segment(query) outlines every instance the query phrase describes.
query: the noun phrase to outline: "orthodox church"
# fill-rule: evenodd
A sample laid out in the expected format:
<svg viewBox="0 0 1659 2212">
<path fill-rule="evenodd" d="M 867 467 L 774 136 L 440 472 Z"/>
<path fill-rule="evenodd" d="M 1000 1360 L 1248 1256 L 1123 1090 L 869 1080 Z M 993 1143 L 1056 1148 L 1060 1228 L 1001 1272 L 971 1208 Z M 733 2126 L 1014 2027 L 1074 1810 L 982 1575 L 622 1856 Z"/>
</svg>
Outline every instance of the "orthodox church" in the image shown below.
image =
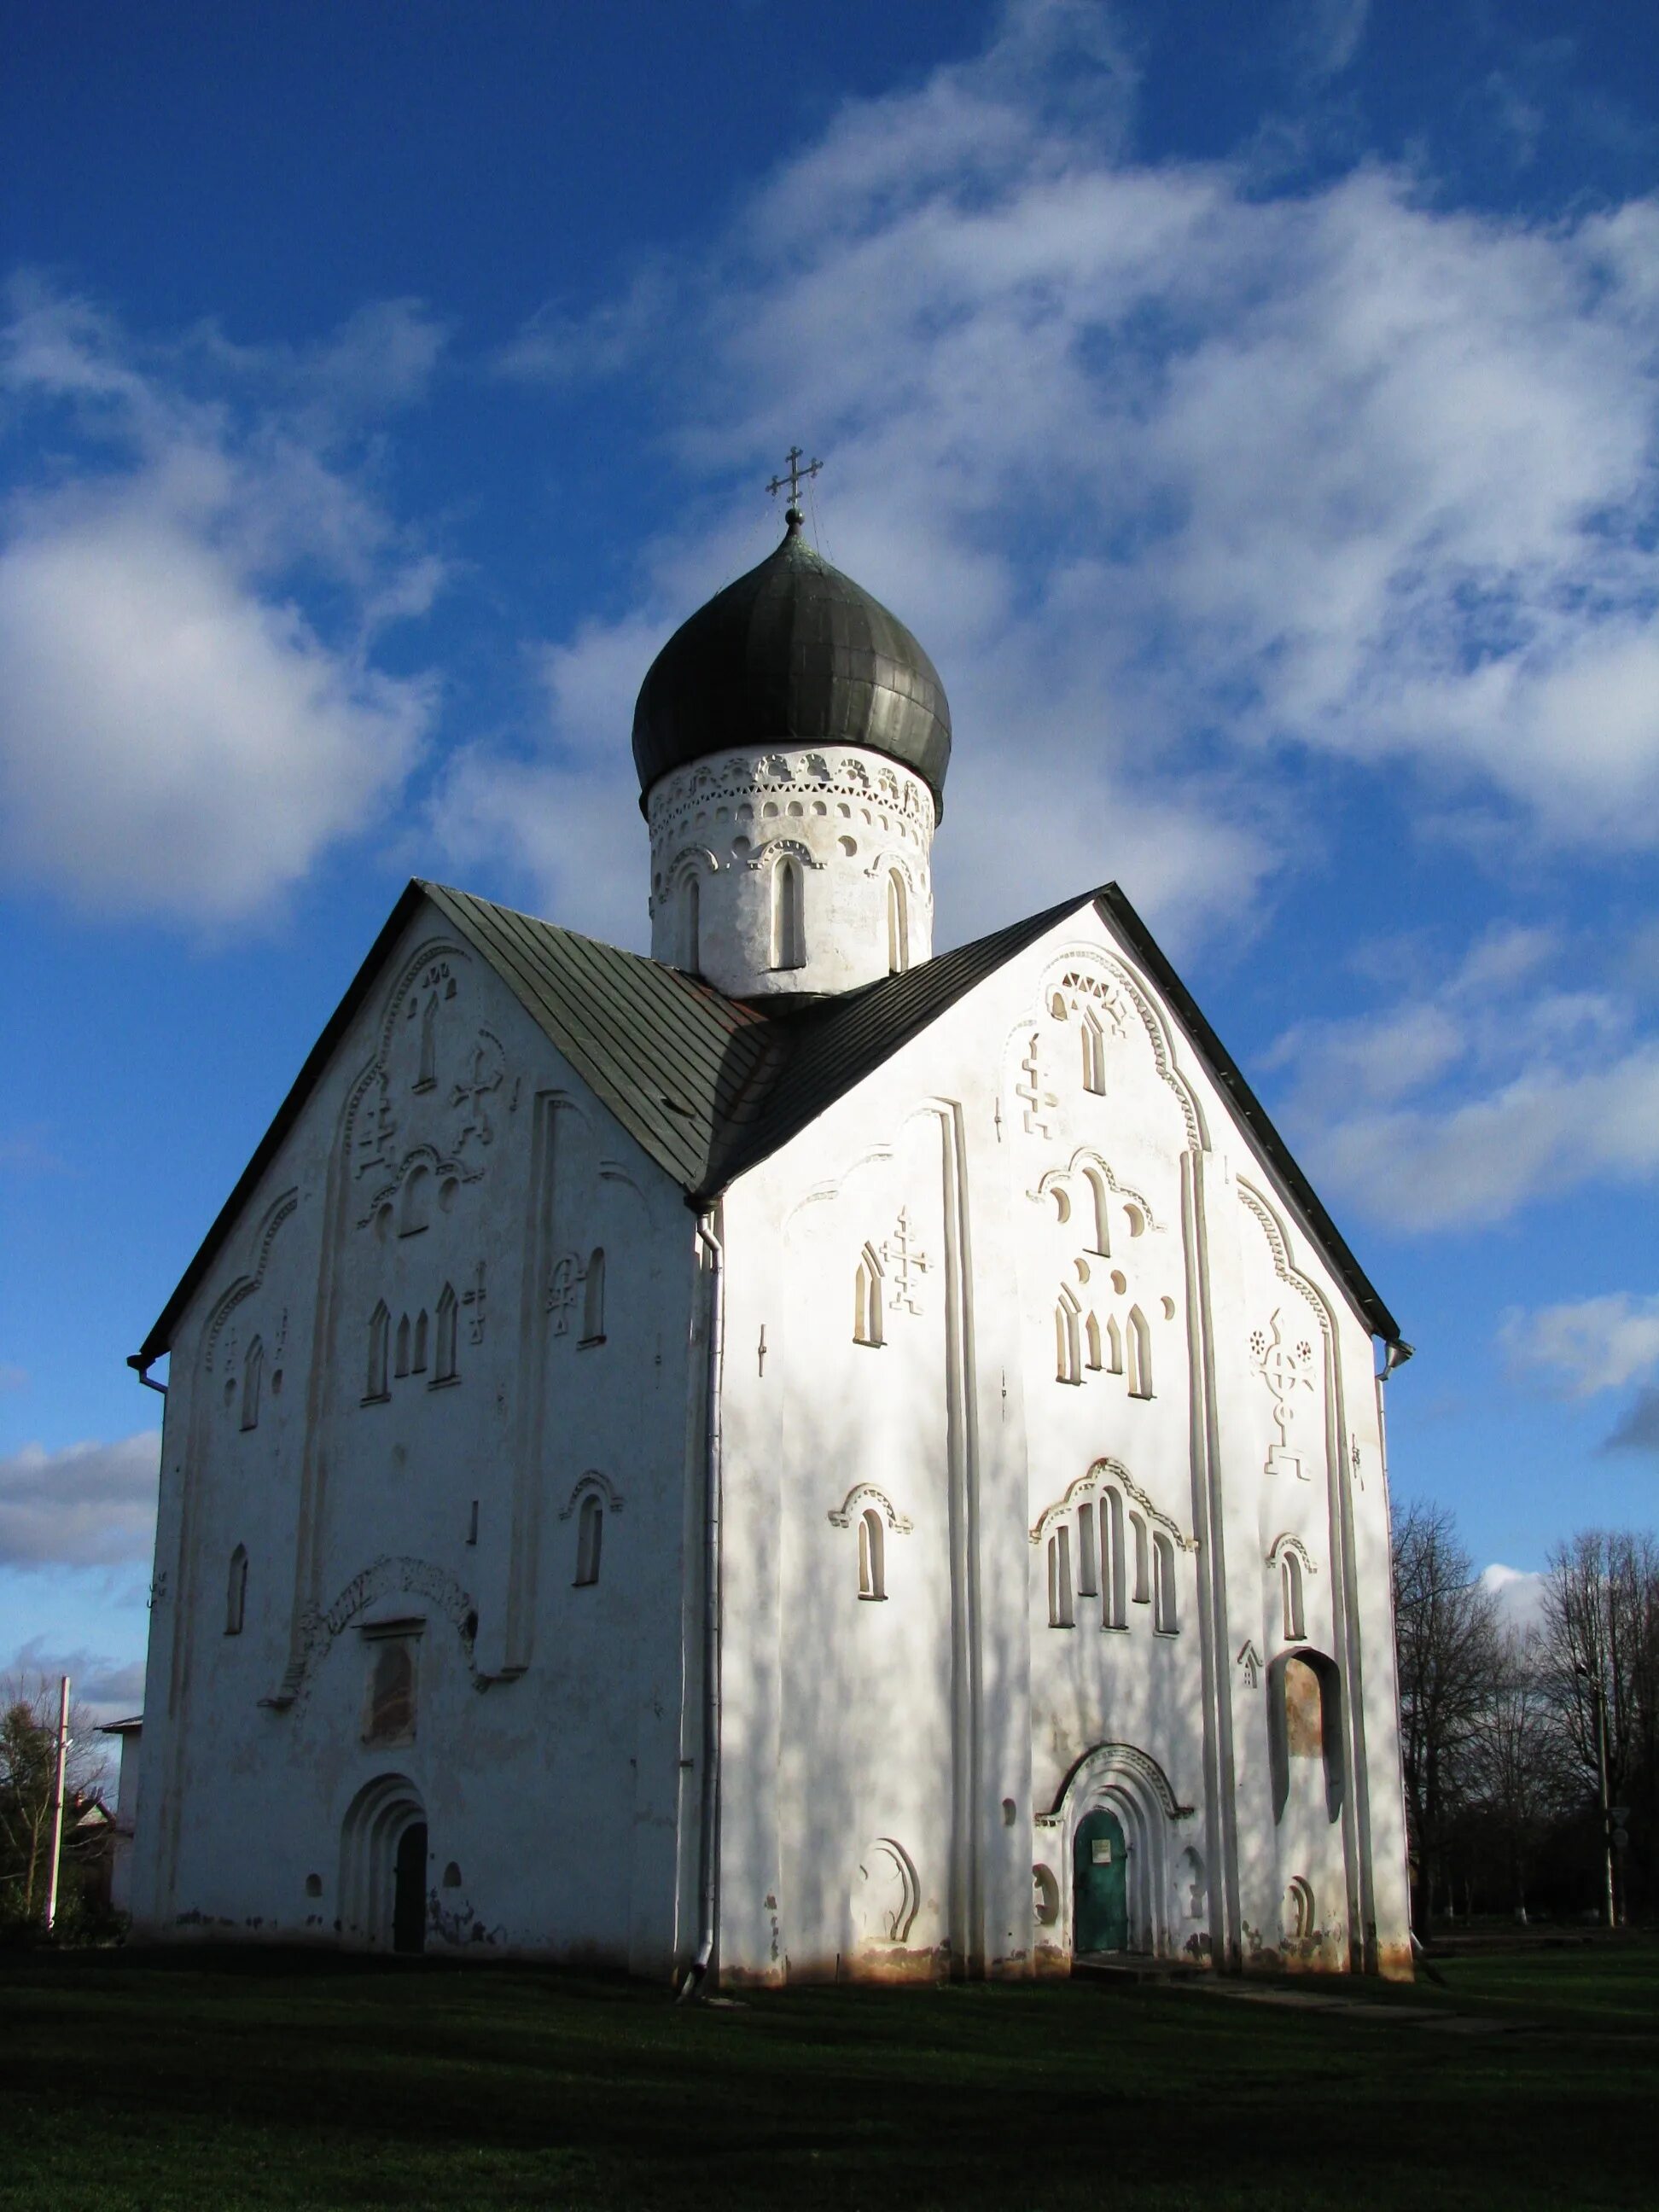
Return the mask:
<svg viewBox="0 0 1659 2212">
<path fill-rule="evenodd" d="M 1079 1958 L 1120 1953 L 1216 1966 L 1410 1973 L 1381 1376 L 1407 1355 L 1395 1323 L 1234 1064 L 1121 890 L 1111 883 L 935 956 L 929 854 L 944 810 L 951 724 L 938 672 L 904 626 L 809 547 L 793 505 L 781 544 L 682 626 L 644 677 L 632 737 L 651 851 L 649 959 L 432 882 L 408 887 L 133 1365 L 168 1363 L 152 1627 L 128 1898 L 138 1933 L 602 1962 L 692 1989 L 816 1979 L 1064 1975 Z"/>
</svg>

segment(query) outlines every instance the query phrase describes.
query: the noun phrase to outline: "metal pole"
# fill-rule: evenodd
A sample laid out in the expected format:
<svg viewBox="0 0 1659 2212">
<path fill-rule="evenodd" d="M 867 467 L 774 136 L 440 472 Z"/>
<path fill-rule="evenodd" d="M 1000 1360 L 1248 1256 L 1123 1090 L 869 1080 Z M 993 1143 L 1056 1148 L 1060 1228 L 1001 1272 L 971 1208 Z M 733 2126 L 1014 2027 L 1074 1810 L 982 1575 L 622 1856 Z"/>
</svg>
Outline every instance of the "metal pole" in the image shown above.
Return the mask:
<svg viewBox="0 0 1659 2212">
<path fill-rule="evenodd" d="M 70 1677 L 60 1677 L 60 1705 L 52 1804 L 52 1840 L 44 1924 L 48 1933 L 53 1929 L 57 1910 L 62 1838 L 66 1760 L 69 1735 Z"/>
<path fill-rule="evenodd" d="M 1598 1778 L 1603 1854 L 1606 1925 L 1611 1929 L 1616 1925 L 1613 1856 L 1607 1759 L 1606 1697 L 1598 1669 L 1594 1684 L 1595 1705 L 1597 1726 Z"/>
</svg>

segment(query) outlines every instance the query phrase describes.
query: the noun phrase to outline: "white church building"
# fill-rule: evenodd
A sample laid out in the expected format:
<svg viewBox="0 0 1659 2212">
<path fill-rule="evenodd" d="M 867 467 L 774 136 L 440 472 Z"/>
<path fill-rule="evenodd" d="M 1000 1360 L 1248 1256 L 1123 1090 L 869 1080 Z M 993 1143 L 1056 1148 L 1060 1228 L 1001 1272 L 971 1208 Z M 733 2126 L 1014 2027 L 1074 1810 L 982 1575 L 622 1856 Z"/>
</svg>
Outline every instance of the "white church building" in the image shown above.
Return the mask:
<svg viewBox="0 0 1659 2212">
<path fill-rule="evenodd" d="M 808 548 L 793 507 L 781 545 L 685 623 L 645 676 L 633 736 L 650 840 L 650 959 L 446 887 L 411 882 L 133 1365 L 168 1361 L 152 1624 L 130 1893 L 136 1933 L 596 1962 L 706 1985 L 1068 1972 L 1079 1956 L 1118 1954 L 1249 1968 L 1410 1972 L 1381 1381 L 1408 1348 L 1237 1067 L 1121 892 L 1110 884 L 935 957 L 929 862 L 951 753 L 948 705 L 929 658 L 896 618 Z"/>
</svg>

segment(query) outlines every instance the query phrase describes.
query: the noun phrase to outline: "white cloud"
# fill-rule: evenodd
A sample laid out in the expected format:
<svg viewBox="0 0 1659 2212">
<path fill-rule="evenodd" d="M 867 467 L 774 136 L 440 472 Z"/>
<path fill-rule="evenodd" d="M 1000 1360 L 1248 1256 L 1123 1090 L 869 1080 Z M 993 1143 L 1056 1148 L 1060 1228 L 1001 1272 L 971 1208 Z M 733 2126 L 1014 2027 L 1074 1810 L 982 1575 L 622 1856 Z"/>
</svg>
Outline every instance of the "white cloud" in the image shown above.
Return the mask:
<svg viewBox="0 0 1659 2212">
<path fill-rule="evenodd" d="M 33 1443 L 0 1461 L 0 1565 L 22 1569 L 105 1566 L 150 1559 L 153 1549 L 161 1438 L 159 1431 L 146 1431 L 112 1443 L 84 1443 L 50 1452 Z"/>
<path fill-rule="evenodd" d="M 1269 1061 L 1294 1069 L 1293 1089 L 1282 1114 L 1315 1177 L 1392 1227 L 1411 1229 L 1501 1220 L 1540 1192 L 1563 1192 L 1594 1181 L 1640 1184 L 1659 1173 L 1659 1039 L 1643 1032 L 1627 989 L 1583 979 L 1552 986 L 1548 972 L 1571 963 L 1571 951 L 1540 929 L 1504 927 L 1488 933 L 1438 984 L 1425 982 L 1420 958 L 1401 963 L 1410 994 L 1368 1017 L 1298 1025 L 1279 1040 Z"/>
<path fill-rule="evenodd" d="M 1516 1370 L 1551 1370 L 1571 1395 L 1586 1396 L 1646 1378 L 1659 1368 L 1659 1297 L 1639 1297 L 1623 1291 L 1505 1316 L 1501 1332 L 1502 1343 Z"/>
<path fill-rule="evenodd" d="M 211 922 L 252 915 L 303 876 L 324 847 L 364 827 L 396 793 L 417 754 L 436 702 L 433 683 L 378 672 L 371 658 L 379 629 L 428 605 L 442 573 L 431 556 L 403 542 L 343 454 L 359 417 L 411 399 L 429 374 L 441 337 L 404 301 L 362 311 L 326 344 L 303 355 L 238 351 L 211 329 L 166 355 L 148 357 L 93 307 L 18 283 L 0 350 L 0 389 L 19 425 L 68 422 L 76 468 L 13 499 L 0 544 L 0 859 L 91 909 L 161 911 Z M 325 634 L 301 604 L 310 582 L 344 608 Z"/>
<path fill-rule="evenodd" d="M 640 334 L 635 373 L 659 380 L 665 433 L 687 469 L 757 487 L 724 529 L 699 516 L 653 549 L 624 635 L 690 611 L 672 583 L 712 565 L 699 596 L 748 561 L 696 562 L 693 548 L 736 555 L 775 457 L 806 432 L 832 469 L 819 489 L 828 556 L 878 592 L 926 641 L 951 689 L 958 737 L 939 871 L 946 915 L 969 927 L 1003 917 L 1020 853 L 1048 848 L 1042 884 L 1115 875 L 1158 916 L 1255 916 L 1263 881 L 1289 856 L 1317 858 L 1317 830 L 1289 798 L 1299 757 L 1407 764 L 1431 812 L 1480 808 L 1511 840 L 1638 849 L 1659 840 L 1659 563 L 1653 393 L 1659 370 L 1659 202 L 1541 223 L 1457 211 L 1407 169 L 1364 165 L 1333 181 L 1267 190 L 1244 164 L 1137 164 L 1127 153 L 1133 85 L 1098 8 L 1016 8 L 986 54 L 903 92 L 851 104 L 776 173 Z M 1364 27 L 1362 6 L 1333 3 L 1321 13 L 1323 67 L 1340 68 Z M 599 311 L 584 343 L 607 362 L 623 354 L 636 292 Z M 556 836 L 542 865 L 566 868 L 574 847 Z M 569 648 L 607 656 L 606 637 L 592 629 Z"/>
<path fill-rule="evenodd" d="M 1519 1633 L 1543 1626 L 1547 1578 L 1541 1572 L 1517 1569 L 1495 1562 L 1482 1570 L 1479 1579 L 1483 1588 L 1496 1598 L 1500 1625 Z"/>
</svg>

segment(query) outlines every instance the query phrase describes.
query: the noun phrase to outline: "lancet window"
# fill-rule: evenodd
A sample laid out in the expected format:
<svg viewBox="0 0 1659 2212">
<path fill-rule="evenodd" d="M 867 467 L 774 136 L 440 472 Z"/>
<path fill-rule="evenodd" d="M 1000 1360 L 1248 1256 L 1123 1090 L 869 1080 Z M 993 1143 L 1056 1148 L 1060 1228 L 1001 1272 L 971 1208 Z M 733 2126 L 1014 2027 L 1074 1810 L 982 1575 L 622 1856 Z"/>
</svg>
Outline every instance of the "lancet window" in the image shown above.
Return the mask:
<svg viewBox="0 0 1659 2212">
<path fill-rule="evenodd" d="M 1280 1570 L 1284 1636 L 1285 1642 L 1300 1642 L 1305 1636 L 1303 1571 L 1301 1562 L 1293 1550 L 1287 1549 L 1281 1557 Z"/>
<path fill-rule="evenodd" d="M 1127 1387 L 1130 1395 L 1148 1399 L 1152 1396 L 1152 1346 L 1150 1328 L 1139 1308 L 1136 1305 L 1128 1315 L 1126 1343 Z"/>
<path fill-rule="evenodd" d="M 906 972 L 909 964 L 909 945 L 907 887 L 898 869 L 889 871 L 887 881 L 887 911 L 890 973 Z"/>
<path fill-rule="evenodd" d="M 246 1431 L 257 1427 L 259 1416 L 264 1357 L 262 1341 L 257 1337 L 249 1346 L 244 1368 L 240 1423 L 241 1429 Z"/>
<path fill-rule="evenodd" d="M 1127 1626 L 1123 1498 L 1115 1486 L 1107 1486 L 1099 1495 L 1098 1529 L 1101 1557 L 1102 1626 L 1120 1630 Z"/>
<path fill-rule="evenodd" d="M 377 1304 L 369 1323 L 366 1397 L 371 1400 L 384 1399 L 387 1395 L 388 1342 L 390 1329 L 389 1310 L 383 1301 Z"/>
<path fill-rule="evenodd" d="M 1170 1635 L 1178 1632 L 1175 1547 L 1170 1537 L 1160 1530 L 1152 1535 L 1154 1579 L 1154 1629 Z"/>
<path fill-rule="evenodd" d="M 1152 1598 L 1149 1535 L 1146 1522 L 1141 1513 L 1132 1510 L 1128 1516 L 1133 1545 L 1133 1601 L 1137 1603 L 1149 1603 Z"/>
<path fill-rule="evenodd" d="M 1048 1538 L 1048 1556 L 1049 1626 L 1069 1628 L 1074 1626 L 1074 1609 L 1070 1528 L 1063 1524 L 1054 1530 Z"/>
<path fill-rule="evenodd" d="M 434 1318 L 433 1374 L 431 1379 L 434 1384 L 453 1381 L 457 1374 L 457 1338 L 458 1302 L 452 1286 L 446 1282 L 437 1304 Z"/>
<path fill-rule="evenodd" d="M 776 861 L 772 872 L 772 967 L 781 971 L 805 965 L 803 903 L 803 878 L 799 866 L 793 858 L 784 857 Z"/>
<path fill-rule="evenodd" d="M 584 1278 L 582 1330 L 579 1343 L 584 1345 L 602 1343 L 605 1337 L 605 1256 L 603 1248 L 595 1248 L 591 1254 Z"/>
<path fill-rule="evenodd" d="M 597 1584 L 599 1576 L 605 1512 L 599 1498 L 591 1491 L 582 1498 L 579 1512 L 575 1586 Z"/>
<path fill-rule="evenodd" d="M 248 1555 L 245 1547 L 239 1543 L 233 1552 L 229 1564 L 227 1595 L 226 1635 L 240 1635 L 243 1632 L 248 1566 Z"/>
<path fill-rule="evenodd" d="M 865 1509 L 859 1521 L 859 1593 L 860 1599 L 876 1601 L 885 1600 L 884 1566 L 884 1527 L 881 1513 L 873 1507 Z"/>
<path fill-rule="evenodd" d="M 883 1343 L 882 1267 L 873 1248 L 866 1243 L 861 1253 L 855 1276 L 854 1342 L 877 1347 Z"/>
<path fill-rule="evenodd" d="M 1068 1286 L 1061 1286 L 1054 1314 L 1056 1340 L 1057 1379 L 1064 1383 L 1080 1384 L 1083 1379 L 1080 1331 L 1081 1307 Z"/>
</svg>

